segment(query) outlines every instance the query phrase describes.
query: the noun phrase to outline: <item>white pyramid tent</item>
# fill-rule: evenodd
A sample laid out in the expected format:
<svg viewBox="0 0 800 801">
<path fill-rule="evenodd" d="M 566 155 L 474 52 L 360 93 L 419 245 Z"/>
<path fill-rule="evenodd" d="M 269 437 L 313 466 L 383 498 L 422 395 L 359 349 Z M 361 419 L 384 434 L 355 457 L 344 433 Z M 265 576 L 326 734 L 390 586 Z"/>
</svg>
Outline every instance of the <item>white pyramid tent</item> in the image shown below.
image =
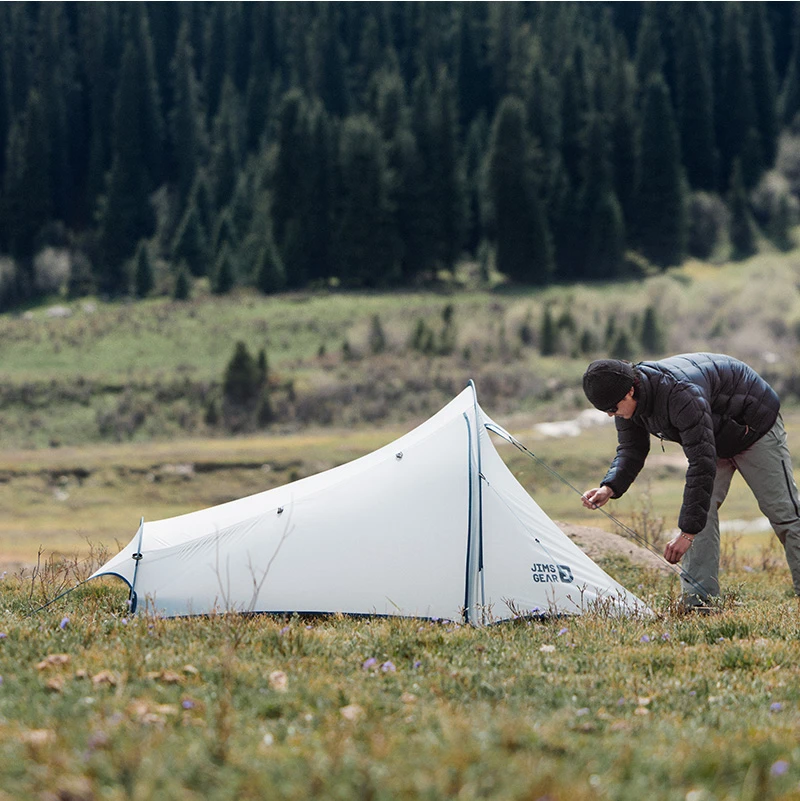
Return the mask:
<svg viewBox="0 0 800 801">
<path fill-rule="evenodd" d="M 177 517 L 142 524 L 130 544 L 91 576 L 116 575 L 129 584 L 133 601 L 167 617 L 221 611 L 376 614 L 487 622 L 532 613 L 580 614 L 601 599 L 621 612 L 644 611 L 647 607 L 602 570 L 561 532 L 516 480 L 492 444 L 486 425 L 504 434 L 480 409 L 473 384 L 426 422 L 389 445 L 349 463 L 281 487 Z"/>
</svg>

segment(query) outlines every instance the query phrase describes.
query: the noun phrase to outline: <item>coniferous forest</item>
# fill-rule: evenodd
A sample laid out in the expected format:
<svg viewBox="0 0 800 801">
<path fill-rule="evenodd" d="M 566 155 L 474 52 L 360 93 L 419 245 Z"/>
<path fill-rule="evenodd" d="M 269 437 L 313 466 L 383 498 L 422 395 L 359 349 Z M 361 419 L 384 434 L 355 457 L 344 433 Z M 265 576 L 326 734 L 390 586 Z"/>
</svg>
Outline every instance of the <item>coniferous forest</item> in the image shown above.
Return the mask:
<svg viewBox="0 0 800 801">
<path fill-rule="evenodd" d="M 709 258 L 722 247 L 729 258 L 747 257 L 764 238 L 786 247 L 800 192 L 800 17 L 795 3 L 632 2 L 132 3 L 0 3 L 0 308 L 12 308 L 55 293 L 142 297 L 155 293 L 185 298 L 200 279 L 219 294 L 244 284 L 268 292 L 334 284 L 345 288 L 416 286 L 465 260 L 492 267 L 519 284 L 612 279 L 677 264 L 689 256 Z"/>
</svg>

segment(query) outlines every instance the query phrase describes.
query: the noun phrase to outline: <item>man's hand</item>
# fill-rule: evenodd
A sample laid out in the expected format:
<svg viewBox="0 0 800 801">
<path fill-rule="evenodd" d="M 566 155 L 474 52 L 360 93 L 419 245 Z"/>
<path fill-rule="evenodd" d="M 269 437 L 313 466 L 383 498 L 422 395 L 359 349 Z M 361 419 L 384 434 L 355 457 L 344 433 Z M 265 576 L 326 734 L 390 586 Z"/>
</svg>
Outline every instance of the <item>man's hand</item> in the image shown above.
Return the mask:
<svg viewBox="0 0 800 801">
<path fill-rule="evenodd" d="M 589 509 L 596 509 L 601 507 L 606 504 L 613 494 L 611 488 L 606 486 L 591 489 L 582 495 L 582 499 L 583 505 Z"/>
<path fill-rule="evenodd" d="M 665 548 L 664 556 L 667 561 L 672 564 L 678 563 L 691 546 L 695 536 L 681 532 L 668 543 Z"/>
</svg>

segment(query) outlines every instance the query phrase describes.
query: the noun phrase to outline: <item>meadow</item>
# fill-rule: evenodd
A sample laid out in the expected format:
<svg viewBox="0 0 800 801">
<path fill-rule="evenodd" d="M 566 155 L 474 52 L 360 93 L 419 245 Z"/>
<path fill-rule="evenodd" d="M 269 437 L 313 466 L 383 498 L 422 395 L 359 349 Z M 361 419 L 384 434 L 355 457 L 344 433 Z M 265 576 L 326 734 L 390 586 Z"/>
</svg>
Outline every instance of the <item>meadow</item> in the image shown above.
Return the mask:
<svg viewBox="0 0 800 801">
<path fill-rule="evenodd" d="M 572 484 L 585 489 L 600 480 L 615 447 L 613 426 L 592 426 L 576 437 L 547 437 L 537 424 L 574 418 L 584 407 L 579 379 L 589 357 L 578 346 L 581 332 L 591 330 L 600 353 L 610 319 L 635 331 L 644 305 L 654 305 L 666 329 L 666 350 L 721 349 L 750 361 L 781 389 L 791 445 L 800 441 L 795 372 L 798 339 L 800 260 L 766 253 L 746 265 L 696 265 L 621 286 L 481 291 L 467 287 L 399 295 L 317 293 L 279 298 L 196 299 L 183 305 L 158 299 L 135 305 L 64 303 L 0 318 L 0 577 L 0 801 L 8 799 L 470 799 L 663 799 L 687 801 L 800 798 L 800 613 L 775 538 L 753 526 L 723 535 L 723 597 L 710 616 L 680 615 L 675 575 L 644 570 L 616 557 L 601 565 L 656 610 L 652 618 L 610 619 L 599 613 L 569 620 L 520 619 L 479 630 L 448 621 L 217 615 L 201 619 L 168 620 L 127 612 L 126 588 L 110 580 L 90 583 L 33 615 L 34 610 L 77 582 L 134 534 L 140 517 L 157 519 L 260 491 L 347 461 L 389 442 L 432 413 L 474 378 L 483 408 Z M 277 416 L 267 427 L 232 435 L 203 417 L 237 339 L 268 352 Z M 612 506 L 613 514 L 659 543 L 673 527 L 682 490 L 683 464 L 679 446 L 656 447 L 634 490 Z M 500 442 L 497 447 L 521 482 L 552 518 L 615 530 L 612 522 L 582 508 L 574 491 L 525 455 Z M 423 351 L 408 345 L 421 319 L 439 342 L 448 304 L 457 330 L 450 347 Z M 751 524 L 760 514 L 744 485 L 735 483 L 721 516 Z M 556 355 L 542 356 L 538 348 L 543 314 L 562 319 Z M 386 340 L 379 352 L 370 344 L 376 315 Z"/>
</svg>

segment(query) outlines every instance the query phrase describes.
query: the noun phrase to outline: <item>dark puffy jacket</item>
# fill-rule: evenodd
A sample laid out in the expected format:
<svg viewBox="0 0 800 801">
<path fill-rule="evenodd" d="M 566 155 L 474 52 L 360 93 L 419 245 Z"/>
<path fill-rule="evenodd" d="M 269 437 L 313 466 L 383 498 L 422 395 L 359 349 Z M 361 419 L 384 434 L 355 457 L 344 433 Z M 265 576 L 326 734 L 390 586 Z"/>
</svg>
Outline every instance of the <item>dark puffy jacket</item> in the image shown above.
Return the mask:
<svg viewBox="0 0 800 801">
<path fill-rule="evenodd" d="M 694 535 L 705 527 L 715 478 L 717 458 L 732 458 L 746 449 L 771 429 L 778 417 L 780 404 L 777 394 L 754 370 L 744 363 L 726 355 L 705 353 L 693 353 L 635 365 L 638 383 L 635 393 L 637 407 L 631 420 L 616 418 L 618 441 L 617 454 L 602 484 L 609 486 L 617 498 L 627 490 L 642 468 L 650 447 L 650 434 L 681 444 L 689 462 L 679 523 L 680 530 Z"/>
</svg>

